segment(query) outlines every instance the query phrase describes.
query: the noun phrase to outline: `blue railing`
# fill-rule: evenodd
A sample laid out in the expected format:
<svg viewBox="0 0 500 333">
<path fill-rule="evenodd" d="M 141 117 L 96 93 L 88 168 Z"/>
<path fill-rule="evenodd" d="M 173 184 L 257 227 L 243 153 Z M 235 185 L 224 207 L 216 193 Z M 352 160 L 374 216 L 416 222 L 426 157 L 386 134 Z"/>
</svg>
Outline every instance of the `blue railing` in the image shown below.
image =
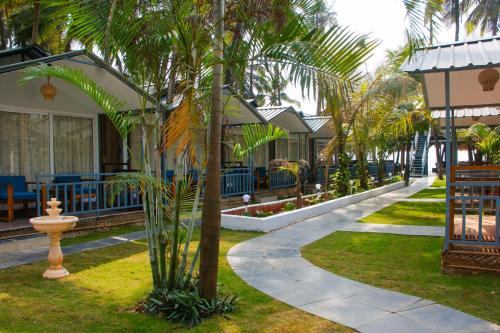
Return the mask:
<svg viewBox="0 0 500 333">
<path fill-rule="evenodd" d="M 296 181 L 294 176 L 288 171 L 276 170 L 278 171 L 270 171 L 269 176 L 270 174 L 270 187 L 271 191 L 273 189 L 286 188 L 295 186 Z"/>
<path fill-rule="evenodd" d="M 250 193 L 252 189 L 250 188 L 254 186 L 251 172 L 250 172 L 249 168 L 231 168 L 227 169 L 223 169 L 221 173 L 221 193 L 222 197 L 226 197 L 240 195 Z"/>
<path fill-rule="evenodd" d="M 110 179 L 119 173 L 82 173 L 78 174 L 62 174 L 36 175 L 37 209 L 38 215 L 42 215 L 42 202 L 49 200 L 52 197 L 56 197 L 61 203 L 63 214 L 71 214 L 76 215 L 81 214 L 94 213 L 98 216 L 100 213 L 120 210 L 125 210 L 142 207 L 139 189 L 127 186 L 121 191 L 117 193 L 112 193 L 111 187 L 114 183 Z"/>
</svg>

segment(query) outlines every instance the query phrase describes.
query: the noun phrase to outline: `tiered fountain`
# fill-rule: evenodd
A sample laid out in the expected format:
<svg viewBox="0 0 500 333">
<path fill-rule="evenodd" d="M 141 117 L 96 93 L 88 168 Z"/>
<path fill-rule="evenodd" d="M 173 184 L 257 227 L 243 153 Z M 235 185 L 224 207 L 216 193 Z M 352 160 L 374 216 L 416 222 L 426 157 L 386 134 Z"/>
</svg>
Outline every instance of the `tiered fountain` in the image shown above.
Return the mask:
<svg viewBox="0 0 500 333">
<path fill-rule="evenodd" d="M 50 264 L 49 268 L 45 270 L 42 276 L 47 279 L 59 279 L 68 276 L 69 272 L 64 268 L 62 267 L 63 257 L 60 245 L 60 240 L 63 232 L 70 230 L 76 225 L 78 218 L 74 216 L 60 216 L 62 209 L 58 208 L 61 202 L 56 200 L 56 198 L 52 198 L 47 204 L 50 208 L 46 209 L 48 216 L 41 216 L 30 219 L 30 222 L 36 231 L 47 234 L 50 240 L 50 246 L 48 256 L 48 260 Z"/>
</svg>

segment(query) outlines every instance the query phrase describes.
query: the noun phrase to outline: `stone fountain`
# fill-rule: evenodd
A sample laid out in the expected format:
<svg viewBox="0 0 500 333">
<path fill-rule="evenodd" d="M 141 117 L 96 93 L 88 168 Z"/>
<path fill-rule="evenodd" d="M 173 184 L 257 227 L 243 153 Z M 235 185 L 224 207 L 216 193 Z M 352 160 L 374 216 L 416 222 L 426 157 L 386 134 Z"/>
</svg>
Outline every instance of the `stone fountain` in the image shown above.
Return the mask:
<svg viewBox="0 0 500 333">
<path fill-rule="evenodd" d="M 59 279 L 68 276 L 69 272 L 64 268 L 62 267 L 63 257 L 60 245 L 61 236 L 63 232 L 70 230 L 76 225 L 78 218 L 74 216 L 60 216 L 62 209 L 58 208 L 61 202 L 56 200 L 56 198 L 52 198 L 47 204 L 51 208 L 45 209 L 49 216 L 41 216 L 30 219 L 30 222 L 35 230 L 42 233 L 47 233 L 50 241 L 50 246 L 48 256 L 48 260 L 50 264 L 49 268 L 45 270 L 42 276 L 47 279 Z"/>
</svg>

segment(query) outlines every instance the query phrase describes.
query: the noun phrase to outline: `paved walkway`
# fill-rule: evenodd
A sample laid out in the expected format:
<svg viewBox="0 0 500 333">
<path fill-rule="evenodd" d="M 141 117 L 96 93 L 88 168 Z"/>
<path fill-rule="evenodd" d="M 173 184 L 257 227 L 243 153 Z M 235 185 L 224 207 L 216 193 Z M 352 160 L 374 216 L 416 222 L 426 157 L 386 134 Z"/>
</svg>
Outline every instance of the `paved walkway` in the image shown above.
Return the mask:
<svg viewBox="0 0 500 333">
<path fill-rule="evenodd" d="M 396 333 L 413 332 L 418 333 L 453 332 L 457 333 L 474 332 L 494 332 L 500 330 L 498 326 L 464 313 L 418 297 L 411 296 L 374 287 L 338 276 L 317 267 L 301 257 L 299 249 L 338 230 L 379 231 L 429 235 L 443 234 L 441 229 L 417 228 L 413 226 L 390 226 L 366 224 L 355 224 L 356 221 L 403 198 L 411 195 L 429 186 L 433 179 L 424 178 L 416 181 L 412 186 L 374 198 L 316 217 L 241 243 L 233 247 L 228 254 L 228 260 L 234 271 L 245 281 L 259 290 L 283 302 L 311 313 L 355 329 L 364 333 Z"/>
<path fill-rule="evenodd" d="M 110 237 L 93 241 L 73 245 L 62 247 L 63 254 L 66 255 L 85 251 L 98 249 L 134 241 L 146 238 L 145 231 L 138 231 L 123 235 Z M 39 261 L 47 260 L 48 245 L 25 250 L 19 250 L 0 253 L 0 269 L 3 269 L 20 265 L 27 264 Z"/>
</svg>

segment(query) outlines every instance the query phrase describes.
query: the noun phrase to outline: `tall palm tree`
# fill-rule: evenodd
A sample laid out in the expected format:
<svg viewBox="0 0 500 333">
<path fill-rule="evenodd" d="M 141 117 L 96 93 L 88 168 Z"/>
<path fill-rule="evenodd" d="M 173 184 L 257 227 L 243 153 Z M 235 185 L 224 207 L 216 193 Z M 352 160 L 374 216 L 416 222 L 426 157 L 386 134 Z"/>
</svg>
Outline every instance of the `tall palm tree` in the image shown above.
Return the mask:
<svg viewBox="0 0 500 333">
<path fill-rule="evenodd" d="M 443 2 L 444 18 L 450 25 L 454 25 L 455 29 L 455 41 L 458 41 L 460 37 L 460 29 L 462 13 L 461 5 L 460 0 L 444 0 Z"/>
<path fill-rule="evenodd" d="M 467 32 L 470 32 L 479 27 L 481 35 L 489 31 L 495 37 L 498 33 L 500 21 L 499 22 L 500 14 L 500 2 L 497 0 L 462 0 L 462 12 L 467 13 L 470 11 L 466 22 L 467 26 Z"/>
</svg>

